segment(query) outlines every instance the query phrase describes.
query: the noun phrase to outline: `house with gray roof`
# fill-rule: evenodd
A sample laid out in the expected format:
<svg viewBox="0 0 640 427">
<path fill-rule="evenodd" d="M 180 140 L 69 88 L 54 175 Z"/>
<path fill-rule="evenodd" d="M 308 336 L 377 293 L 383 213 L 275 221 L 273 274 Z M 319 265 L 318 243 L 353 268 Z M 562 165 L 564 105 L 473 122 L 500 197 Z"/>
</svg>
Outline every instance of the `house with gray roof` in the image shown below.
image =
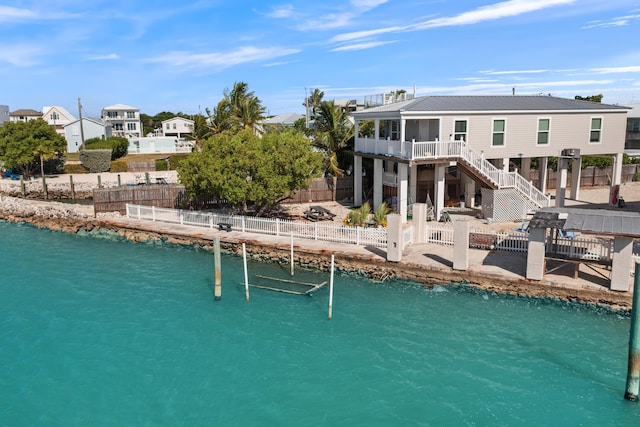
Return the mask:
<svg viewBox="0 0 640 427">
<path fill-rule="evenodd" d="M 426 96 L 382 105 L 354 112 L 356 130 L 354 168 L 354 204 L 362 204 L 363 192 L 362 179 L 363 159 L 373 171 L 372 195 L 374 208 L 390 197 L 396 201 L 397 209 L 405 222 L 411 203 L 432 200 L 437 220 L 447 203 L 464 200 L 470 207 L 474 206 L 475 197 L 481 188 L 483 213 L 498 220 L 520 219 L 526 213 L 552 204 L 545 187 L 548 158 L 554 156 L 560 157 L 561 170 L 558 200 L 563 204 L 568 162 L 572 162 L 572 179 L 571 198 L 578 199 L 579 190 L 581 155 L 603 155 L 616 157 L 612 185 L 620 183 L 622 156 L 624 150 L 627 107 L 548 96 L 512 96 Z M 536 188 L 528 179 L 532 159 L 538 159 L 540 188 Z M 369 134 L 361 135 L 359 130 L 368 120 L 374 123 Z"/>
</svg>

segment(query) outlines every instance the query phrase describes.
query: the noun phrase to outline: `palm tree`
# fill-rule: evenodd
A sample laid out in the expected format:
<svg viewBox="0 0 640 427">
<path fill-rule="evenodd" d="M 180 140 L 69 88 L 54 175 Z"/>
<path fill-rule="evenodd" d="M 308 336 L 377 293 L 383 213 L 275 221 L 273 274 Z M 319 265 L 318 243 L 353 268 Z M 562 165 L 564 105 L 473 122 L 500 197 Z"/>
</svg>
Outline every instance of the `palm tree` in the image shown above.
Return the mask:
<svg viewBox="0 0 640 427">
<path fill-rule="evenodd" d="M 306 101 L 306 107 L 311 109 L 312 114 L 312 118 L 315 120 L 317 114 L 317 110 L 320 106 L 323 101 L 324 92 L 316 88 L 312 91 L 310 95 Z"/>
<path fill-rule="evenodd" d="M 343 109 L 335 105 L 333 101 L 323 101 L 320 105 L 313 132 L 313 140 L 315 145 L 325 151 L 327 159 L 327 169 L 332 175 L 341 176 L 344 171 L 339 167 L 337 153 L 347 148 L 349 141 L 353 138 L 354 132 L 354 126 Z"/>
<path fill-rule="evenodd" d="M 248 92 L 248 85 L 244 82 L 235 82 L 232 91 L 225 89 L 224 96 L 225 107 L 230 115 L 233 125 L 246 128 L 257 129 L 257 125 L 263 120 L 266 109 L 262 105 L 260 99 L 252 92 Z"/>
</svg>

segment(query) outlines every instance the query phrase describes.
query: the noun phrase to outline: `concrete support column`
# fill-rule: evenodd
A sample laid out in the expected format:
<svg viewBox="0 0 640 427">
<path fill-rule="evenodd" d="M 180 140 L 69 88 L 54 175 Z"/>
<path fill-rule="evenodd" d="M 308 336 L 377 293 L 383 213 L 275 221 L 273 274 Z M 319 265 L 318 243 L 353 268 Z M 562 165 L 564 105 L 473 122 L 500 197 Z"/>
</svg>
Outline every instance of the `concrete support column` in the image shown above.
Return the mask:
<svg viewBox="0 0 640 427">
<path fill-rule="evenodd" d="M 433 199 L 435 220 L 438 221 L 441 215 L 444 208 L 445 196 L 445 169 L 446 165 L 442 164 L 436 164 L 434 172 L 434 201 Z"/>
<path fill-rule="evenodd" d="M 403 224 L 407 222 L 408 205 L 407 201 L 408 193 L 408 163 L 398 163 L 398 205 L 399 213 L 401 217 Z"/>
<path fill-rule="evenodd" d="M 614 242 L 614 251 L 612 264 L 610 289 L 613 291 L 618 291 L 627 292 L 629 289 L 630 274 L 632 262 L 633 248 L 633 243 L 634 239 L 630 237 L 615 237 Z"/>
<path fill-rule="evenodd" d="M 545 253 L 545 233 L 546 229 L 542 228 L 530 228 L 529 235 L 527 258 L 526 278 L 532 280 L 542 280 L 544 275 Z"/>
<path fill-rule="evenodd" d="M 572 160 L 572 174 L 571 187 L 570 198 L 574 200 L 578 200 L 579 196 L 581 176 L 581 157 Z"/>
<path fill-rule="evenodd" d="M 417 185 L 418 165 L 413 165 L 409 167 L 409 203 L 412 204 L 416 203 L 417 199 Z"/>
<path fill-rule="evenodd" d="M 475 200 L 476 182 L 469 178 L 465 184 L 465 201 L 466 207 L 473 208 L 475 208 Z"/>
<path fill-rule="evenodd" d="M 400 215 L 396 214 L 389 214 L 387 217 L 387 261 L 398 262 L 402 259 L 402 221 Z"/>
<path fill-rule="evenodd" d="M 362 156 L 354 155 L 354 168 L 353 172 L 354 180 L 353 184 L 354 186 L 354 206 L 360 206 L 362 203 Z"/>
<path fill-rule="evenodd" d="M 374 122 L 375 129 L 374 130 L 374 137 L 376 141 L 380 139 L 380 128 L 379 123 L 380 125 L 380 121 L 379 119 L 375 119 Z"/>
<path fill-rule="evenodd" d="M 538 165 L 539 169 L 538 170 L 538 189 L 543 193 L 547 193 L 547 181 L 548 157 L 540 157 Z"/>
<path fill-rule="evenodd" d="M 454 226 L 454 250 L 453 269 L 466 271 L 469 267 L 469 221 L 455 221 Z"/>
<path fill-rule="evenodd" d="M 556 183 L 555 198 L 555 207 L 565 207 L 565 200 L 567 181 L 567 162 L 568 162 L 566 158 L 559 157 L 558 160 L 557 173 L 558 171 L 558 178 Z"/>
<path fill-rule="evenodd" d="M 525 158 L 521 158 L 521 162 L 520 173 L 527 181 L 531 181 L 531 158 L 527 157 Z"/>
<path fill-rule="evenodd" d="M 623 153 L 617 153 L 614 158 L 614 168 L 613 172 L 612 181 L 613 185 L 620 185 L 621 183 L 622 170 L 623 162 Z"/>
<path fill-rule="evenodd" d="M 414 203 L 413 208 L 413 217 L 412 221 L 413 231 L 413 240 L 414 244 L 420 244 L 426 242 L 426 231 L 427 209 L 427 204 L 423 203 Z"/>
<path fill-rule="evenodd" d="M 377 209 L 381 205 L 383 196 L 383 160 L 375 157 L 374 161 L 373 186 L 373 210 Z"/>
</svg>

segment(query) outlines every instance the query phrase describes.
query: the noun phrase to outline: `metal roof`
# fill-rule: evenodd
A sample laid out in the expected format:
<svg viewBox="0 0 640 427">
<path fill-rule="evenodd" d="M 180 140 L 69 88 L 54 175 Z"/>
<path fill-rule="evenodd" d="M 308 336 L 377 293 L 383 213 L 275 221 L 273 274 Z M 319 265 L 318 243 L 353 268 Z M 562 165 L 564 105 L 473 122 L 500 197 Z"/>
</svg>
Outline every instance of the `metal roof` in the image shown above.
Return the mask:
<svg viewBox="0 0 640 427">
<path fill-rule="evenodd" d="M 585 111 L 628 111 L 629 107 L 562 98 L 551 96 L 529 96 L 512 95 L 508 96 L 425 96 L 414 99 L 367 109 L 352 113 L 356 116 L 360 114 L 388 112 L 437 112 L 502 111 Z"/>
<path fill-rule="evenodd" d="M 596 234 L 612 236 L 640 237 L 640 212 L 620 210 L 598 209 L 568 208 L 549 207 L 541 209 L 535 213 L 530 222 L 530 227 L 537 228 L 559 228 L 569 231 L 577 231 L 590 234 Z"/>
</svg>

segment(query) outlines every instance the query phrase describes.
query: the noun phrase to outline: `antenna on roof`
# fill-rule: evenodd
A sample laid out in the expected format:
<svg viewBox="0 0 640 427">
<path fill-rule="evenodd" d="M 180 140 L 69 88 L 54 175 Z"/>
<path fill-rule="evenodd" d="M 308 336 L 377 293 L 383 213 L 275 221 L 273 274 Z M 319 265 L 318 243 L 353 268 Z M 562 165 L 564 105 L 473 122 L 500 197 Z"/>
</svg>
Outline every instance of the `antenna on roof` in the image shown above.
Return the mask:
<svg viewBox="0 0 640 427">
<path fill-rule="evenodd" d="M 512 95 L 515 95 L 516 88 L 514 86 L 512 89 Z"/>
</svg>

